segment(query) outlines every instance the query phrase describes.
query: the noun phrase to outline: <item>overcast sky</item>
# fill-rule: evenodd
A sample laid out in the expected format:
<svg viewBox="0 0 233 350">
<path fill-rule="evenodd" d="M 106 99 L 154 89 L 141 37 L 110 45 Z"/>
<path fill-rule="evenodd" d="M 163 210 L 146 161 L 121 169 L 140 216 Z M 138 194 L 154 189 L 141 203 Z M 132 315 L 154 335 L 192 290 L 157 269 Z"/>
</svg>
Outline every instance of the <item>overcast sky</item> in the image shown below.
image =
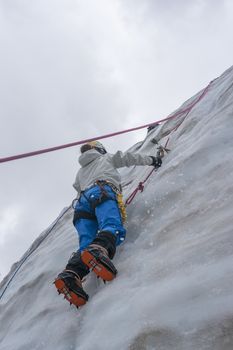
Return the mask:
<svg viewBox="0 0 233 350">
<path fill-rule="evenodd" d="M 0 0 L 0 146 L 0 157 L 7 156 L 76 141 L 155 121 L 166 116 L 232 65 L 233 47 L 233 0 L 51 0 Z M 19 259 L 37 236 L 50 225 L 64 207 L 69 205 L 76 194 L 72 187 L 78 166 L 79 147 L 76 147 L 31 158 L 0 164 L 0 279 L 8 272 L 12 264 Z M 133 144 L 143 139 L 146 134 L 145 130 L 103 141 L 111 153 L 120 149 L 125 150 Z"/>
</svg>

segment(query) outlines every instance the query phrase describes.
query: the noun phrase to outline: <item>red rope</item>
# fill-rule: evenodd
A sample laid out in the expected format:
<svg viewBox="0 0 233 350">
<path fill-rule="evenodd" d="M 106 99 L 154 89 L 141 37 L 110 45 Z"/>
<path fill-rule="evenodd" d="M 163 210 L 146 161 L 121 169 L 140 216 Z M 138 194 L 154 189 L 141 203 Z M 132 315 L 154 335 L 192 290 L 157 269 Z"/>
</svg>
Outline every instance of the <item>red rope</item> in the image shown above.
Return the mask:
<svg viewBox="0 0 233 350">
<path fill-rule="evenodd" d="M 23 158 L 35 156 L 45 153 L 56 151 L 62 149 L 79 145 L 89 142 L 102 139 L 107 138 L 113 137 L 121 134 L 130 132 L 134 131 L 154 125 L 158 123 L 166 121 L 170 119 L 174 118 L 174 116 L 170 116 L 170 117 L 165 118 L 155 122 L 136 127 L 116 132 L 87 139 L 86 139 L 79 141 L 58 146 L 53 147 L 30 152 L 16 155 L 2 158 L 0 158 L 0 163 L 7 162 Z"/>
<path fill-rule="evenodd" d="M 204 96 L 206 94 L 209 87 L 212 82 L 210 82 L 208 86 L 204 89 L 202 93 L 198 98 L 197 100 L 192 103 L 183 110 L 178 111 L 173 114 L 170 116 L 160 120 L 151 123 L 136 127 L 120 131 L 92 138 L 86 139 L 79 141 L 62 145 L 44 149 L 41 149 L 36 151 L 20 154 L 2 158 L 0 158 L 0 163 L 12 161 L 28 157 L 36 156 L 41 154 L 55 151 L 66 148 L 75 146 L 86 143 L 92 141 L 98 140 L 111 137 L 122 134 L 134 131 L 151 126 L 155 125 L 155 124 L 167 121 L 176 117 L 182 116 L 185 112 L 190 112 L 191 110 Z"/>
<path fill-rule="evenodd" d="M 199 97 L 188 106 L 185 109 L 178 111 L 171 116 L 171 117 L 165 119 L 172 119 L 176 117 L 184 115 L 186 112 L 186 114 L 180 124 L 179 124 L 172 129 L 169 134 L 173 133 L 172 132 L 172 131 L 176 131 L 184 121 L 185 120 L 187 116 L 196 104 L 206 95 L 208 91 L 210 86 L 214 80 L 208 84 L 208 85 L 199 96 Z M 125 203 L 125 205 L 129 205 L 131 203 L 138 192 L 138 191 L 143 192 L 145 182 L 147 181 L 154 171 L 158 169 L 153 168 L 145 179 L 141 182 L 140 181 L 136 189 L 130 194 Z M 164 146 L 166 149 L 170 139 L 170 136 L 169 136 Z"/>
<path fill-rule="evenodd" d="M 127 205 L 128 205 L 132 202 L 138 191 L 143 192 L 144 188 L 144 184 L 155 170 L 158 170 L 155 168 L 153 168 L 145 179 L 141 182 L 140 181 L 137 187 L 130 195 L 127 199 L 125 203 Z"/>
</svg>

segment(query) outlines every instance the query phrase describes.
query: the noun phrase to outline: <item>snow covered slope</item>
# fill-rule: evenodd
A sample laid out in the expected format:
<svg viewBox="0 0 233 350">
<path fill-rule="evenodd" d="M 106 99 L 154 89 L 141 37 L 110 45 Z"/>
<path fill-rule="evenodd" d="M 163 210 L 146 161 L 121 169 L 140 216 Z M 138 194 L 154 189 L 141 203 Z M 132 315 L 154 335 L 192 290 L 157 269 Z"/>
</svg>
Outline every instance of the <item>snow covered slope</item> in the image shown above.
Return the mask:
<svg viewBox="0 0 233 350">
<path fill-rule="evenodd" d="M 114 262 L 118 269 L 120 275 L 112 282 L 105 286 L 92 275 L 88 276 L 85 287 L 90 296 L 90 302 L 80 310 L 71 307 L 57 295 L 52 282 L 57 273 L 63 268 L 71 252 L 75 250 L 77 245 L 76 233 L 72 225 L 72 209 L 67 210 L 43 242 L 44 232 L 38 240 L 39 246 L 24 263 L 14 278 L 0 301 L 0 350 L 34 350 L 39 349 L 74 350 L 171 350 L 233 350 L 233 215 L 232 211 L 233 201 L 233 68 L 231 68 L 213 82 L 207 95 L 198 103 L 176 131 L 171 133 L 168 147 L 172 150 L 164 159 L 162 167 L 149 178 L 142 193 L 138 194 L 128 209 L 127 240 L 118 250 Z M 151 131 L 146 139 L 131 149 L 147 154 L 154 154 L 157 148 L 150 140 L 155 137 L 164 145 L 167 140 L 166 134 L 182 121 L 182 118 L 176 118 Z M 122 170 L 125 198 L 133 191 L 140 181 L 144 179 L 150 171 L 151 167 L 135 167 Z M 1 285 L 1 292 L 14 271 L 15 267 Z M 183 109 L 192 99 L 184 103 Z"/>
</svg>

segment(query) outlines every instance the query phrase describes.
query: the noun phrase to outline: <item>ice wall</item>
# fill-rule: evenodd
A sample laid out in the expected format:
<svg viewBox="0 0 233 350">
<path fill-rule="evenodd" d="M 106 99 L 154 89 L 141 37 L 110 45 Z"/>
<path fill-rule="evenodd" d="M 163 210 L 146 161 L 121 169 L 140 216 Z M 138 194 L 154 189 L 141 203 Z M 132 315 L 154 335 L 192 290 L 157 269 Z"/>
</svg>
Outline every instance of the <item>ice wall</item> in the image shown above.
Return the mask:
<svg viewBox="0 0 233 350">
<path fill-rule="evenodd" d="M 168 135 L 183 119 L 179 118 L 170 121 L 149 132 L 144 141 L 132 147 L 132 150 L 146 154 L 156 154 L 156 147 L 150 140 L 155 137 L 163 146 L 170 135 L 168 147 L 172 150 L 165 157 L 161 168 L 150 177 L 146 184 L 143 192 L 138 194 L 128 208 L 127 241 L 118 249 L 114 262 L 120 274 L 114 281 L 106 285 L 96 280 L 95 276 L 89 275 L 84 287 L 90 296 L 89 304 L 78 310 L 57 296 L 52 280 L 64 266 L 69 256 L 77 247 L 76 233 L 72 225 L 72 209 L 68 210 L 46 238 L 24 263 L 10 284 L 0 302 L 0 350 L 9 350 L 63 349 L 92 350 L 171 350 L 233 350 L 233 231 L 233 217 L 232 213 L 233 201 L 233 68 L 231 68 L 213 82 L 207 95 L 196 105 L 177 130 Z M 125 199 L 133 191 L 140 181 L 144 179 L 150 171 L 151 167 L 133 167 L 122 171 Z M 14 268 L 1 285 L 1 292 L 14 271 Z M 187 101 L 182 108 L 192 101 Z"/>
</svg>

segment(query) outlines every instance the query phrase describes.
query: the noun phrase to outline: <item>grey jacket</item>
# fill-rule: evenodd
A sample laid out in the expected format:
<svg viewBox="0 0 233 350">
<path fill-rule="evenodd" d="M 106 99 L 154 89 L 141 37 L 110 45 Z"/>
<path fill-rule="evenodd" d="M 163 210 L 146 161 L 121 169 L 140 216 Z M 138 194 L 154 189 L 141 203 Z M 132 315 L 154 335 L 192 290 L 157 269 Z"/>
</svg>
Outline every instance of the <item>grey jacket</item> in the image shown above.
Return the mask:
<svg viewBox="0 0 233 350">
<path fill-rule="evenodd" d="M 104 180 L 109 182 L 116 186 L 120 191 L 121 178 L 117 168 L 125 167 L 129 167 L 135 165 L 152 165 L 152 157 L 129 152 L 123 154 L 121 151 L 117 151 L 115 154 L 111 154 L 107 153 L 103 155 L 94 149 L 92 149 L 82 154 L 79 158 L 79 162 L 81 166 L 78 172 L 73 186 L 80 196 L 81 191 L 83 191 L 94 185 L 97 180 Z"/>
</svg>

